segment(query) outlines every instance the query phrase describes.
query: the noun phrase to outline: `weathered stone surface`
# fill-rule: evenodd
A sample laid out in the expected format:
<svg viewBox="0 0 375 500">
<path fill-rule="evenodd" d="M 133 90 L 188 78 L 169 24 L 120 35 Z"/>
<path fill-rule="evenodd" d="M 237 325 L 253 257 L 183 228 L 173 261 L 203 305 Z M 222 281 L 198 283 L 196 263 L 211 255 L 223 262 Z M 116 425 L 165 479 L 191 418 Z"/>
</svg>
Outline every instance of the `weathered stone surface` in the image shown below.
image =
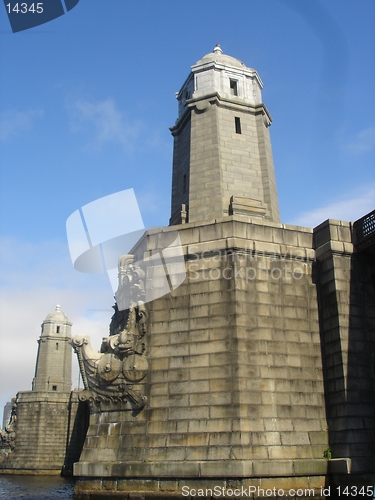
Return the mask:
<svg viewBox="0 0 375 500">
<path fill-rule="evenodd" d="M 87 441 L 80 461 L 75 470 L 76 475 L 94 474 L 89 462 L 99 462 L 103 450 L 114 463 L 124 460 L 139 461 L 138 474 L 143 462 L 152 462 L 153 471 L 170 460 L 173 474 L 191 474 L 189 463 L 206 464 L 221 460 L 227 465 L 232 460 L 250 461 L 269 460 L 321 459 L 328 445 L 324 405 L 322 371 L 317 307 L 308 308 L 316 297 L 315 286 L 311 278 L 311 262 L 306 256 L 310 254 L 305 248 L 297 261 L 292 257 L 298 250 L 281 255 L 264 240 L 263 250 L 249 252 L 248 246 L 230 248 L 229 240 L 236 241 L 237 233 L 242 235 L 250 223 L 235 215 L 214 223 L 217 228 L 211 238 L 221 237 L 225 228 L 227 244 L 220 239 L 200 242 L 199 253 L 195 253 L 187 263 L 187 276 L 183 284 L 171 294 L 148 304 L 150 321 L 148 337 L 150 368 L 146 383 L 148 404 L 137 417 L 108 413 L 105 418 L 114 425 L 119 418 L 123 420 L 118 435 L 126 440 L 100 440 L 101 426 L 95 427 L 98 437 L 95 442 Z M 196 249 L 197 242 L 191 240 L 191 227 L 201 228 L 205 225 L 187 223 L 178 227 L 185 254 L 190 247 Z M 281 225 L 266 223 L 269 230 L 266 234 L 270 241 L 281 240 L 279 233 L 285 231 Z M 294 278 L 289 268 L 309 265 Z M 312 444 L 309 433 L 319 432 L 323 435 Z M 216 285 L 212 293 L 205 287 L 207 283 Z M 255 230 L 265 222 L 251 223 Z M 112 455 L 108 455 L 108 446 L 112 447 Z M 129 441 L 129 434 L 138 439 Z M 210 253 L 216 243 L 216 252 Z M 139 426 L 140 417 L 145 424 Z M 176 303 L 184 304 L 181 310 Z"/>
<path fill-rule="evenodd" d="M 352 472 L 356 473 L 373 470 L 373 458 L 375 454 L 375 405 L 365 403 L 374 400 L 374 344 L 367 332 L 375 328 L 374 318 L 371 312 L 375 303 L 374 276 L 374 261 L 370 254 L 362 253 L 353 253 L 352 238 L 349 223 L 339 221 L 329 220 L 314 229 L 314 239 L 317 250 L 318 296 L 320 305 L 322 350 L 325 377 L 329 442 L 333 457 L 350 459 Z M 330 468 L 338 467 L 334 461 Z"/>
<path fill-rule="evenodd" d="M 35 374 L 32 391 L 19 392 L 14 400 L 14 413 L 11 417 L 11 424 L 5 426 L 5 434 L 9 429 L 13 438 L 11 450 L 1 446 L 0 469 L 8 473 L 49 474 L 72 473 L 73 463 L 79 459 L 88 423 L 86 405 L 79 402 L 78 391 L 71 392 L 71 364 L 72 354 L 70 345 L 72 324 L 58 305 L 55 311 L 48 315 L 42 324 Z M 95 435 L 98 429 L 94 426 L 90 434 Z"/>
<path fill-rule="evenodd" d="M 192 67 L 192 73 L 188 78 L 177 96 L 179 103 L 179 118 L 171 131 L 174 137 L 174 160 L 173 167 L 171 224 L 182 223 L 182 206 L 187 207 L 187 218 L 189 222 L 206 221 L 232 214 L 264 218 L 279 222 L 279 211 L 269 131 L 271 118 L 261 99 L 262 84 L 256 71 L 243 65 L 234 69 L 226 56 L 217 51 L 204 57 L 210 58 L 209 65 L 204 58 Z M 230 94 L 230 81 L 238 82 L 237 95 Z M 210 233 L 209 238 L 218 239 L 216 234 L 214 238 Z M 250 81 L 253 88 L 249 89 Z M 222 59 L 227 62 L 222 65 Z"/>
<path fill-rule="evenodd" d="M 183 498 L 193 498 L 197 497 L 210 498 L 220 497 L 226 500 L 233 497 L 258 499 L 266 497 L 276 498 L 272 490 L 280 492 L 278 498 L 286 497 L 291 489 L 293 497 L 297 494 L 301 498 L 311 498 L 320 499 L 325 498 L 321 491 L 326 487 L 324 475 L 288 477 L 286 476 L 244 479 L 232 479 L 190 478 L 182 480 L 164 479 L 151 480 L 146 478 L 142 479 L 122 479 L 118 478 L 114 481 L 101 480 L 98 485 L 98 480 L 82 481 L 77 481 L 75 491 L 75 499 L 85 499 L 89 493 L 94 497 L 106 498 L 109 486 L 111 487 L 111 498 L 126 499 L 139 499 L 164 498 L 176 500 Z M 369 480 L 368 478 L 362 479 L 362 484 Z M 327 496 L 328 489 L 324 492 Z"/>
<path fill-rule="evenodd" d="M 87 426 L 87 419 L 83 405 L 79 403 L 77 393 L 43 393 L 31 391 L 17 393 L 17 420 L 15 445 L 14 449 L 7 457 L 0 461 L 0 470 L 13 471 L 27 471 L 31 474 L 38 473 L 54 473 L 59 474 L 63 471 L 67 473 L 72 472 L 73 463 L 79 459 Z"/>
<path fill-rule="evenodd" d="M 282 255 L 267 243 L 283 239 L 284 226 L 266 222 L 248 222 L 237 216 L 231 216 L 215 223 L 218 228 L 210 233 L 218 240 L 193 241 L 191 227 L 198 229 L 205 225 L 188 223 L 178 227 L 187 257 L 187 276 L 183 284 L 171 294 L 150 304 L 150 372 L 148 380 L 150 403 L 142 412 L 143 426 L 137 426 L 137 418 L 129 419 L 121 427 L 121 434 L 137 435 L 137 440 L 123 452 L 118 448 L 117 462 L 111 465 L 109 474 L 135 474 L 145 477 L 154 477 L 158 474 L 170 477 L 185 477 L 192 475 L 239 477 L 288 475 L 316 477 L 315 486 L 327 471 L 327 462 L 322 456 L 334 442 L 327 431 L 317 296 L 317 291 L 324 290 L 329 280 L 320 282 L 313 275 L 314 264 L 312 249 L 296 247 L 289 252 L 284 247 Z M 372 446 L 371 441 L 365 442 L 365 434 L 374 422 L 370 418 L 372 409 L 353 394 L 352 404 L 345 408 L 335 407 L 336 424 L 345 431 L 348 422 L 339 416 L 345 411 L 352 413 L 350 423 L 359 429 L 337 438 L 336 453 L 344 456 L 349 446 L 358 471 L 365 467 L 363 457 Z M 244 234 L 244 227 L 253 227 L 255 234 L 265 224 L 267 228 L 255 252 L 252 245 L 230 247 L 230 242 L 238 241 L 237 234 Z M 75 473 L 82 476 L 107 473 L 96 464 L 94 468 L 82 460 L 76 467 Z M 331 366 L 342 369 L 342 360 L 331 349 L 329 357 L 323 359 L 328 371 Z M 86 447 L 82 459 L 93 460 L 100 456 L 100 450 Z M 362 377 L 361 388 L 371 394 L 371 384 L 361 368 Z M 360 338 L 355 342 L 358 349 L 369 347 L 359 332 Z M 183 312 L 176 318 L 177 304 L 183 304 Z M 349 286 L 348 273 L 339 278 Z M 336 293 L 347 300 L 342 286 Z M 130 469 L 119 464 L 120 457 L 129 465 Z M 335 383 L 331 390 L 340 398 Z M 291 478 L 284 484 L 298 484 Z M 160 316 L 153 316 L 153 311 L 160 311 Z M 292 274 L 293 265 L 299 270 Z M 292 228 L 298 236 L 299 228 Z M 301 242 L 307 233 L 304 229 Z"/>
</svg>

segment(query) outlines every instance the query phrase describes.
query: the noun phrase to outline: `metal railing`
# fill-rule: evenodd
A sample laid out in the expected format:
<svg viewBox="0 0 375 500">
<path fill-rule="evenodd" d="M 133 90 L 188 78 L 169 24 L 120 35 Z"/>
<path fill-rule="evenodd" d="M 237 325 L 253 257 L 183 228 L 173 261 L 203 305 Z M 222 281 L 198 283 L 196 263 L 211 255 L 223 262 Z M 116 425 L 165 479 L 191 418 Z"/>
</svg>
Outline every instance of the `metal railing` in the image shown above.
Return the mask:
<svg viewBox="0 0 375 500">
<path fill-rule="evenodd" d="M 372 211 L 360 219 L 354 222 L 353 227 L 355 238 L 355 244 L 360 244 L 371 237 L 375 238 L 375 210 Z"/>
</svg>

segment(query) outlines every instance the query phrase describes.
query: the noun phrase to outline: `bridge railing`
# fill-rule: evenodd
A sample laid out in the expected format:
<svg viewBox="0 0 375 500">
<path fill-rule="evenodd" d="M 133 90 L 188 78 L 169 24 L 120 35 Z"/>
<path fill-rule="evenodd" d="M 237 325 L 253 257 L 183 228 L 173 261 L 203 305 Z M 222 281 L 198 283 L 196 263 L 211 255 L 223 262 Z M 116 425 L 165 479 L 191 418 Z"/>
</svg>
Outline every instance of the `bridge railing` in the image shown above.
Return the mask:
<svg viewBox="0 0 375 500">
<path fill-rule="evenodd" d="M 366 245 L 367 242 L 375 240 L 375 209 L 360 219 L 354 222 L 353 227 L 353 233 L 354 238 L 353 239 L 355 244 L 361 247 Z"/>
</svg>

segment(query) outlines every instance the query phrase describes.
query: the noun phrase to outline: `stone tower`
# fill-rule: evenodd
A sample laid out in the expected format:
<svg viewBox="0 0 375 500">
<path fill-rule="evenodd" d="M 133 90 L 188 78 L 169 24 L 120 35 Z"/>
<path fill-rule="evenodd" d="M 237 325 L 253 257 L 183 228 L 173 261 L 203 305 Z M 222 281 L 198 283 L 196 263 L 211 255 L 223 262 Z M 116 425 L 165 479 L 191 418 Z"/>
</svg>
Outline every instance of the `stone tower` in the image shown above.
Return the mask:
<svg viewBox="0 0 375 500">
<path fill-rule="evenodd" d="M 261 91 L 263 84 L 256 70 L 247 67 L 236 58 L 223 54 L 220 46 L 216 46 L 212 52 L 206 55 L 193 66 L 190 74 L 177 95 L 179 106 L 179 114 L 175 125 L 171 130 L 174 140 L 171 223 L 207 221 L 229 215 L 238 214 L 261 217 L 279 223 L 279 211 L 269 130 L 271 116 L 262 101 Z"/>
<path fill-rule="evenodd" d="M 172 215 L 169 227 L 148 231 L 132 249 L 132 254 L 120 258 L 119 276 L 131 284 L 129 295 L 137 298 L 128 314 L 115 308 L 108 339 L 104 339 L 100 354 L 92 351 L 88 337 L 78 336 L 73 339 L 85 386 L 79 398 L 90 403 L 90 425 L 79 462 L 74 464 L 74 475 L 80 478 L 75 487 L 75 498 L 124 498 L 180 499 L 185 497 L 224 498 L 242 497 L 263 498 L 275 489 L 279 499 L 289 490 L 314 490 L 317 499 L 331 480 L 349 486 L 352 474 L 359 485 L 373 485 L 375 466 L 375 419 L 373 369 L 375 320 L 375 291 L 370 282 L 375 271 L 373 259 L 357 254 L 350 223 L 330 220 L 313 229 L 280 224 L 269 134 L 270 117 L 261 99 L 261 82 L 257 72 L 216 48 L 197 63 L 178 94 L 179 116 L 171 130 L 174 137 Z M 166 249 L 175 239 L 178 231 L 186 271 L 182 283 L 165 294 L 165 281 L 172 284 L 175 278 L 176 252 Z M 142 302 L 137 294 L 150 287 L 156 300 Z M 374 223 L 370 216 L 365 231 Z"/>
<path fill-rule="evenodd" d="M 72 324 L 67 317 L 61 310 L 58 304 L 55 310 L 47 316 L 42 324 L 41 335 L 38 344 L 39 344 L 36 365 L 35 375 L 32 386 L 33 391 L 46 392 L 54 391 L 59 392 L 71 392 L 71 374 L 72 352 L 70 344 L 71 338 L 71 330 Z"/>
<path fill-rule="evenodd" d="M 16 470 L 25 474 L 41 474 L 45 475 L 67 473 L 72 470 L 72 465 L 79 457 L 87 427 L 87 414 L 85 405 L 78 400 L 79 390 L 71 391 L 71 368 L 72 352 L 70 344 L 72 323 L 57 305 L 55 310 L 43 320 L 38 350 L 35 375 L 31 391 L 21 391 L 12 399 L 11 410 L 5 430 L 0 432 L 0 446 L 4 451 L 0 456 L 0 470 L 13 474 Z"/>
</svg>

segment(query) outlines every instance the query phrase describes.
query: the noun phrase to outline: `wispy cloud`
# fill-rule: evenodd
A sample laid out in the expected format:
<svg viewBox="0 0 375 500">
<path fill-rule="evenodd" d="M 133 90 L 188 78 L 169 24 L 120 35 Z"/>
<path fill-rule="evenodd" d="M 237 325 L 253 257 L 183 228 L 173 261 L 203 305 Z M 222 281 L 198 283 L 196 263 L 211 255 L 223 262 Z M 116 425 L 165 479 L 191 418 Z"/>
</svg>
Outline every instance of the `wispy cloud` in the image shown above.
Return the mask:
<svg viewBox="0 0 375 500">
<path fill-rule="evenodd" d="M 99 349 L 102 337 L 107 336 L 109 323 L 112 312 L 111 307 L 113 303 L 112 292 L 106 275 L 91 275 L 80 273 L 74 270 L 63 241 L 47 241 L 36 244 L 4 238 L 0 243 L 3 282 L 0 291 L 0 379 L 8 382 L 1 387 L 0 396 L 0 407 L 20 390 L 30 390 L 35 367 L 38 340 L 40 333 L 40 325 L 47 315 L 59 304 L 73 324 L 72 333 L 90 335 L 93 349 Z M 74 356 L 73 361 L 73 383 L 77 383 L 78 371 L 77 362 Z"/>
<path fill-rule="evenodd" d="M 370 151 L 375 149 L 375 126 L 369 126 L 356 134 L 354 138 L 347 144 L 346 149 L 353 153 L 358 154 Z"/>
<path fill-rule="evenodd" d="M 358 190 L 355 195 L 348 196 L 327 205 L 299 214 L 295 219 L 291 221 L 291 224 L 307 227 L 315 227 L 327 219 L 333 219 L 347 221 L 354 221 L 365 215 L 369 212 L 375 209 L 375 184 L 364 187 Z"/>
<path fill-rule="evenodd" d="M 20 111 L 14 109 L 12 110 L 8 110 L 0 113 L 0 140 L 5 141 L 9 139 L 14 136 L 20 135 L 26 131 L 31 129 L 34 120 L 41 117 L 43 114 L 43 110 L 39 109 L 31 109 Z"/>
<path fill-rule="evenodd" d="M 117 142 L 127 149 L 133 147 L 141 132 L 142 126 L 140 121 L 132 121 L 127 118 L 126 113 L 120 110 L 113 99 L 109 98 L 101 101 L 78 99 L 80 100 L 68 100 L 67 105 L 68 111 L 71 117 L 71 128 L 73 132 L 80 132 L 88 130 L 94 135 L 92 143 L 97 147 L 109 142 Z"/>
</svg>

